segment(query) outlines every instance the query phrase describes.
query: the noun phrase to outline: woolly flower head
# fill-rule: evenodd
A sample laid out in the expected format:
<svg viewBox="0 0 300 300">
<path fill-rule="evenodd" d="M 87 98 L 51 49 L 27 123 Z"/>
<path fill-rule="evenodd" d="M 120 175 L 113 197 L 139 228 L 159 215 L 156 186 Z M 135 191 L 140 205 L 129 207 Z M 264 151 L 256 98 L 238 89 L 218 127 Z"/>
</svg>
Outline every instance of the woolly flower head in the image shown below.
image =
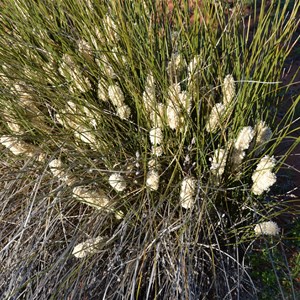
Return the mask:
<svg viewBox="0 0 300 300">
<path fill-rule="evenodd" d="M 68 80 L 72 79 L 71 80 L 72 85 L 69 88 L 71 92 L 76 92 L 77 90 L 83 93 L 84 93 L 91 89 L 91 84 L 88 78 L 84 76 L 83 75 L 79 68 L 73 60 L 71 56 L 67 54 L 64 54 L 62 58 L 62 62 L 58 70 L 60 74 Z"/>
<path fill-rule="evenodd" d="M 192 106 L 191 97 L 189 97 L 186 91 L 182 91 L 179 95 L 178 99 L 179 99 L 180 108 L 182 109 L 190 115 L 191 110 Z"/>
<path fill-rule="evenodd" d="M 190 113 L 191 107 L 191 103 L 190 99 L 187 95 L 186 91 L 181 92 L 181 89 L 179 84 L 173 84 L 169 87 L 168 94 L 168 103 L 166 111 L 167 118 L 167 122 L 168 124 L 171 129 L 178 129 L 180 126 L 182 122 L 181 122 L 183 110 L 188 111 L 186 112 Z"/>
<path fill-rule="evenodd" d="M 62 161 L 59 159 L 54 159 L 50 161 L 49 166 L 50 170 L 54 177 L 56 177 L 63 181 L 64 181 L 69 185 L 70 185 L 74 182 L 73 181 L 72 177 L 67 174 L 64 169 Z"/>
<path fill-rule="evenodd" d="M 91 148 L 96 149 L 97 144 L 97 140 L 96 137 L 91 130 L 83 126 L 77 126 L 75 131 L 74 132 L 74 137 L 91 146 Z"/>
<path fill-rule="evenodd" d="M 170 102 L 167 107 L 166 113 L 167 117 L 167 122 L 170 128 L 175 130 L 175 129 L 179 128 L 180 122 L 180 118 L 179 114 L 178 107 L 176 109 L 176 106 L 172 103 Z"/>
<path fill-rule="evenodd" d="M 163 133 L 161 128 L 159 127 L 154 127 L 156 128 L 152 128 L 149 133 L 151 143 L 153 144 L 151 145 L 158 145 L 162 143 L 163 139 Z"/>
<path fill-rule="evenodd" d="M 227 105 L 232 101 L 235 96 L 235 85 L 233 76 L 230 74 L 226 76 L 223 83 L 223 102 L 226 106 Z"/>
<path fill-rule="evenodd" d="M 147 175 L 146 184 L 146 185 L 150 190 L 154 190 L 154 191 L 158 190 L 159 186 L 159 176 L 158 172 L 154 170 L 150 170 Z"/>
<path fill-rule="evenodd" d="M 109 177 L 109 183 L 117 192 L 121 192 L 125 190 L 126 188 L 126 182 L 124 178 L 121 174 L 115 173 Z"/>
<path fill-rule="evenodd" d="M 264 235 L 269 235 L 274 236 L 279 234 L 280 230 L 280 229 L 276 223 L 272 221 L 266 221 L 268 222 L 264 222 L 257 224 L 256 225 L 254 229 L 255 233 L 257 236 Z"/>
<path fill-rule="evenodd" d="M 53 176 L 57 177 L 61 177 L 60 176 L 63 171 L 63 167 L 62 163 L 60 159 L 53 159 L 49 164 L 50 170 L 53 175 Z"/>
<path fill-rule="evenodd" d="M 252 127 L 250 126 L 246 126 L 248 127 L 243 127 L 240 131 L 238 135 L 234 145 L 235 149 L 242 151 L 248 149 L 251 142 L 254 136 L 254 131 Z"/>
<path fill-rule="evenodd" d="M 182 207 L 186 209 L 191 209 L 195 202 L 196 184 L 196 180 L 194 177 L 190 176 L 184 178 L 181 184 L 180 197 L 180 202 Z"/>
<path fill-rule="evenodd" d="M 20 154 L 24 155 L 28 157 L 34 157 L 39 151 L 40 153 L 39 149 L 34 146 L 22 141 L 15 137 L 5 135 L 0 137 L 0 143 L 7 148 L 15 155 L 20 155 Z M 41 153 L 37 156 L 38 161 L 42 161 L 45 159 L 45 155 Z"/>
<path fill-rule="evenodd" d="M 121 107 L 124 105 L 124 95 L 122 89 L 116 84 L 112 85 L 111 84 L 108 88 L 108 92 L 109 98 L 111 102 L 116 108 Z"/>
<path fill-rule="evenodd" d="M 114 67 L 111 63 L 110 61 L 111 61 L 109 57 L 107 55 L 103 54 L 99 56 L 101 57 L 95 59 L 95 61 L 98 66 L 105 74 L 108 78 L 116 78 L 116 76 L 117 76 L 115 72 Z"/>
<path fill-rule="evenodd" d="M 143 102 L 145 109 L 147 113 L 151 113 L 151 112 L 155 106 L 156 100 L 156 94 L 155 81 L 154 77 L 152 73 L 151 73 L 147 75 L 147 76 L 145 84 L 145 90 L 143 93 Z"/>
<path fill-rule="evenodd" d="M 150 120 L 153 127 L 163 127 L 163 121 L 164 117 L 165 107 L 163 103 L 157 103 L 155 109 L 151 111 L 150 116 Z"/>
<path fill-rule="evenodd" d="M 227 157 L 228 155 L 228 151 L 225 149 L 216 149 L 212 158 L 210 158 L 211 163 L 211 167 L 210 168 L 213 174 L 218 176 L 222 176 L 225 170 Z"/>
<path fill-rule="evenodd" d="M 121 118 L 119 119 L 125 120 L 129 119 L 130 115 L 131 115 L 131 111 L 129 106 L 127 105 L 122 105 L 124 106 L 117 107 L 116 109 L 117 115 Z"/>
<path fill-rule="evenodd" d="M 260 195 L 264 192 L 269 190 L 272 185 L 276 182 L 276 176 L 272 171 L 272 167 L 273 169 L 277 161 L 273 158 L 275 157 L 269 157 L 267 154 L 266 156 L 262 158 L 252 176 L 253 185 L 252 186 L 252 192 L 256 195 Z"/>
<path fill-rule="evenodd" d="M 114 43 L 118 41 L 119 39 L 119 37 L 117 31 L 117 27 L 115 23 L 112 18 L 108 15 L 106 15 L 103 20 L 103 23 L 105 27 L 106 31 L 106 36 L 108 40 Z"/>
<path fill-rule="evenodd" d="M 255 151 L 255 155 L 259 155 L 263 150 L 264 148 L 264 144 L 265 144 L 270 141 L 270 140 L 272 136 L 272 130 L 268 127 L 264 121 L 259 121 L 256 125 L 254 129 L 254 130 L 256 134 L 256 146 L 257 150 Z"/>
<path fill-rule="evenodd" d="M 91 47 L 86 40 L 82 39 L 78 39 L 80 40 L 77 40 L 78 51 L 84 55 L 86 55 L 90 57 L 91 57 L 92 52 L 92 48 Z"/>
<path fill-rule="evenodd" d="M 224 105 L 221 103 L 217 103 L 212 109 L 208 120 L 205 127 L 207 131 L 212 133 L 216 131 L 219 126 L 221 125 L 221 121 L 226 109 L 225 105 Z"/>
<path fill-rule="evenodd" d="M 88 205 L 94 207 L 98 209 L 106 208 L 109 204 L 109 200 L 108 198 L 102 190 L 92 190 L 88 187 L 84 186 L 78 186 L 74 188 L 73 189 L 73 197 L 82 202 L 83 202 Z"/>
<path fill-rule="evenodd" d="M 151 149 L 152 154 L 156 156 L 157 157 L 158 157 L 162 156 L 164 151 L 162 146 L 153 145 Z"/>
<path fill-rule="evenodd" d="M 3 110 L 3 117 L 6 122 L 8 127 L 13 133 L 17 135 L 19 134 L 23 134 L 24 132 L 24 130 L 22 128 L 18 123 L 17 118 L 14 117 L 11 113 L 11 109 L 5 108 Z M 0 75 L 1 77 L 1 73 Z"/>
<path fill-rule="evenodd" d="M 104 81 L 100 79 L 98 83 L 97 94 L 99 99 L 106 102 L 108 100 L 107 97 L 107 90 L 106 85 Z"/>
<path fill-rule="evenodd" d="M 155 90 L 155 80 L 153 75 L 151 72 L 147 75 L 145 85 L 145 90 L 149 91 L 150 89 L 153 93 Z"/>
<path fill-rule="evenodd" d="M 96 238 L 92 238 L 85 241 L 75 246 L 72 253 L 76 258 L 83 258 L 88 255 L 97 253 L 99 250 L 99 245 L 103 240 L 103 238 L 102 237 L 98 237 Z"/>
<path fill-rule="evenodd" d="M 198 70 L 197 69 L 201 63 L 201 57 L 199 55 L 195 56 L 189 63 L 188 68 L 188 72 L 189 80 L 191 76 L 195 74 L 194 73 Z"/>
</svg>

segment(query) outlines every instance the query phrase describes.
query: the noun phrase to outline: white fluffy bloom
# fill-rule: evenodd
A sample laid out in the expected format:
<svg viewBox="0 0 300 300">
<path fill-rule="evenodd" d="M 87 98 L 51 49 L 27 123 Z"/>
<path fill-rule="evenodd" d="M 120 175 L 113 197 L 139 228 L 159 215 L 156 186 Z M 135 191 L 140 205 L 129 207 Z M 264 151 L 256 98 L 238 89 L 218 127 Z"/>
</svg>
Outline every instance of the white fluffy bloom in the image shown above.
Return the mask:
<svg viewBox="0 0 300 300">
<path fill-rule="evenodd" d="M 222 176 L 225 170 L 228 153 L 229 152 L 225 149 L 219 148 L 221 149 L 216 149 L 212 158 L 210 158 L 211 164 L 210 170 L 211 170 L 213 174 L 218 176 Z"/>
<path fill-rule="evenodd" d="M 155 81 L 152 73 L 148 74 L 146 79 L 145 86 L 145 90 L 143 93 L 143 101 L 145 109 L 147 113 L 151 113 L 151 112 L 155 106 L 156 100 L 156 94 Z"/>
<path fill-rule="evenodd" d="M 109 204 L 109 199 L 104 192 L 105 191 L 99 190 L 92 190 L 88 187 L 84 186 L 78 186 L 73 188 L 73 197 L 82 202 L 86 204 L 95 208 L 100 209 L 106 208 Z"/>
<path fill-rule="evenodd" d="M 163 103 L 158 103 L 155 108 L 155 109 L 150 112 L 150 120 L 153 127 L 163 127 L 163 122 L 165 110 L 165 107 Z"/>
<path fill-rule="evenodd" d="M 62 161 L 59 159 L 54 159 L 50 161 L 49 166 L 50 170 L 54 177 L 56 177 L 63 181 L 68 185 L 70 185 L 74 183 L 75 182 L 74 178 L 65 171 L 63 167 Z"/>
<path fill-rule="evenodd" d="M 33 107 L 32 106 L 34 102 L 31 95 L 27 92 L 26 85 L 26 83 L 22 82 L 16 82 L 12 87 L 12 91 L 15 92 L 20 99 L 22 107 L 29 106 Z"/>
<path fill-rule="evenodd" d="M 272 136 L 272 130 L 268 127 L 264 121 L 259 121 L 255 126 L 254 130 L 256 134 L 256 138 L 255 143 L 256 141 L 256 148 L 255 155 L 259 155 L 263 150 L 264 149 L 264 145 L 269 142 Z"/>
<path fill-rule="evenodd" d="M 98 83 L 97 94 L 99 99 L 106 102 L 108 100 L 107 98 L 107 94 L 108 94 L 106 86 L 104 81 L 100 79 Z"/>
<path fill-rule="evenodd" d="M 24 155 L 28 157 L 32 157 L 36 156 L 37 153 L 40 152 L 39 149 L 34 146 L 22 141 L 15 137 L 5 135 L 0 137 L 0 143 L 7 148 L 15 155 Z M 45 159 L 45 155 L 41 153 L 37 156 L 38 161 L 42 161 Z"/>
<path fill-rule="evenodd" d="M 9 129 L 15 134 L 23 134 L 24 132 L 24 131 L 20 125 L 18 123 L 15 117 L 11 115 L 11 110 L 7 108 L 5 108 L 3 109 L 3 113 L 2 115 L 6 122 Z"/>
<path fill-rule="evenodd" d="M 256 195 L 260 195 L 265 191 L 269 191 L 270 187 L 276 182 L 276 176 L 272 171 L 272 167 L 273 169 L 277 161 L 273 158 L 275 157 L 270 157 L 267 155 L 262 158 L 252 176 L 253 185 L 252 186 L 252 192 Z"/>
<path fill-rule="evenodd" d="M 163 152 L 163 147 L 161 146 L 153 145 L 151 151 L 152 149 L 152 154 L 158 157 L 162 156 L 162 155 L 164 151 Z"/>
<path fill-rule="evenodd" d="M 57 114 L 56 117 L 57 121 L 63 126 L 71 128 L 80 132 L 83 132 L 90 131 L 86 126 L 85 124 L 89 123 L 92 127 L 96 128 L 97 127 L 97 123 L 95 113 L 92 109 L 85 106 L 79 105 L 78 105 L 72 101 L 67 101 L 67 102 L 65 109 L 60 110 L 61 114 Z M 62 116 L 65 115 L 65 118 Z"/>
<path fill-rule="evenodd" d="M 76 258 L 82 258 L 90 254 L 94 254 L 98 252 L 100 247 L 99 248 L 101 241 L 102 243 L 103 239 L 102 237 L 98 237 L 96 238 L 92 238 L 85 241 L 75 246 L 72 253 Z"/>
<path fill-rule="evenodd" d="M 179 129 L 180 126 L 182 122 L 181 118 L 184 110 L 185 108 L 189 113 L 190 109 L 190 100 L 187 96 L 186 92 L 185 91 L 181 92 L 181 89 L 179 84 L 173 84 L 169 87 L 168 94 L 168 99 L 166 111 L 167 121 L 168 124 L 171 129 Z"/>
<path fill-rule="evenodd" d="M 158 190 L 159 186 L 159 176 L 158 172 L 154 170 L 150 170 L 147 175 L 146 184 L 146 185 L 150 190 L 154 190 L 154 191 Z"/>
<path fill-rule="evenodd" d="M 254 229 L 255 233 L 257 236 L 264 235 L 270 235 L 274 236 L 279 234 L 280 230 L 280 229 L 277 224 L 273 221 L 266 221 L 268 222 L 264 222 L 257 224 L 256 225 Z"/>
<path fill-rule="evenodd" d="M 97 65 L 101 70 L 101 71 L 105 73 L 106 76 L 111 79 L 112 78 L 116 78 L 116 74 L 113 66 L 110 62 L 110 60 L 109 58 L 105 53 L 98 58 L 95 59 L 95 61 Z"/>
<path fill-rule="evenodd" d="M 154 170 L 157 165 L 157 161 L 154 159 L 150 159 L 148 162 L 148 167 L 150 170 Z"/>
<path fill-rule="evenodd" d="M 217 128 L 221 126 L 221 121 L 226 109 L 225 105 L 224 105 L 221 103 L 217 103 L 212 109 L 208 120 L 205 127 L 208 132 L 214 132 L 218 129 Z"/>
<path fill-rule="evenodd" d="M 180 203 L 183 208 L 188 209 L 192 208 L 195 202 L 196 184 L 196 179 L 193 177 L 189 176 L 184 178 L 181 184 L 180 197 Z"/>
<path fill-rule="evenodd" d="M 172 129 L 176 129 L 179 127 L 180 121 L 180 117 L 178 111 L 179 108 L 174 105 L 174 104 L 170 102 L 167 107 L 166 113 L 167 115 L 167 122 L 170 128 Z"/>
<path fill-rule="evenodd" d="M 230 74 L 226 76 L 223 83 L 223 103 L 226 105 L 230 104 L 231 100 L 232 101 L 235 96 L 235 84 L 233 76 Z"/>
<path fill-rule="evenodd" d="M 104 17 L 103 22 L 103 23 L 105 27 L 106 31 L 106 35 L 107 39 L 114 43 L 118 41 L 119 39 L 119 37 L 117 31 L 117 27 L 115 23 L 111 17 L 108 14 Z"/>
<path fill-rule="evenodd" d="M 197 88 L 196 90 L 197 85 L 196 84 L 201 74 L 200 70 L 202 62 L 200 55 L 197 55 L 192 59 L 188 65 L 188 75 L 187 88 L 191 93 L 198 92 Z"/>
<path fill-rule="evenodd" d="M 0 81 L 4 86 L 9 87 L 10 85 L 11 84 L 9 79 L 4 73 L 0 72 Z"/>
<path fill-rule="evenodd" d="M 83 54 L 84 55 L 89 56 L 87 57 L 92 58 L 92 49 L 88 42 L 87 41 L 83 39 L 79 39 L 78 41 L 77 39 L 77 44 L 79 52 Z"/>
<path fill-rule="evenodd" d="M 117 192 L 121 192 L 125 190 L 126 188 L 126 182 L 124 178 L 121 174 L 115 173 L 109 177 L 109 183 Z"/>
<path fill-rule="evenodd" d="M 188 66 L 188 74 L 189 80 L 191 76 L 193 76 L 199 66 L 201 62 L 201 57 L 198 55 L 194 57 L 190 62 Z"/>
<path fill-rule="evenodd" d="M 111 102 L 116 108 L 124 105 L 124 95 L 122 90 L 117 84 L 113 84 L 108 87 L 108 92 L 109 98 Z"/>
<path fill-rule="evenodd" d="M 50 170 L 53 175 L 53 176 L 58 177 L 59 177 L 64 173 L 63 169 L 63 165 L 61 160 L 59 159 L 52 159 L 54 160 L 50 161 L 49 166 Z"/>
<path fill-rule="evenodd" d="M 124 106 L 117 107 L 116 109 L 117 115 L 121 118 L 119 119 L 125 120 L 129 119 L 130 115 L 131 115 L 131 111 L 129 106 L 127 105 L 122 105 Z"/>
<path fill-rule="evenodd" d="M 159 127 L 154 127 L 156 128 L 152 128 L 149 133 L 151 143 L 153 144 L 151 145 L 158 145 L 162 143 L 163 139 L 163 133 L 161 128 Z"/>
<path fill-rule="evenodd" d="M 249 147 L 250 143 L 252 140 L 254 136 L 254 131 L 252 127 L 250 126 L 246 126 L 248 127 L 243 127 L 240 131 L 234 144 L 235 149 L 240 150 L 240 151 L 247 150 Z"/>
<path fill-rule="evenodd" d="M 73 92 L 77 91 L 77 90 L 83 93 L 86 92 L 91 89 L 91 84 L 88 78 L 84 76 L 83 75 L 78 67 L 75 63 L 70 55 L 66 54 L 64 54 L 62 58 L 62 62 L 58 70 L 60 74 L 68 80 L 71 80 L 70 91 Z"/>
<path fill-rule="evenodd" d="M 74 137 L 78 139 L 87 144 L 89 144 L 93 149 L 97 145 L 97 141 L 95 135 L 88 129 L 82 126 L 77 126 L 76 130 L 74 132 Z"/>
<path fill-rule="evenodd" d="M 97 122 L 95 117 L 95 113 L 89 108 L 85 106 L 82 106 L 84 114 L 85 114 L 85 118 L 92 127 L 96 128 L 97 126 Z"/>
<path fill-rule="evenodd" d="M 190 100 L 192 100 L 190 96 L 188 96 L 187 91 L 186 93 L 185 91 L 181 93 L 180 98 L 181 104 L 186 113 L 189 115 L 191 114 L 192 105 L 192 101 Z"/>
<path fill-rule="evenodd" d="M 96 25 L 93 29 L 94 30 L 93 32 L 88 28 L 85 25 L 84 28 L 89 34 L 92 45 L 98 50 L 99 50 L 99 44 L 103 45 L 104 43 L 105 45 L 105 38 Z"/>
<path fill-rule="evenodd" d="M 7 125 L 10 130 L 15 134 L 23 134 L 24 132 L 21 126 L 16 123 L 15 121 L 11 120 L 7 120 Z"/>
</svg>

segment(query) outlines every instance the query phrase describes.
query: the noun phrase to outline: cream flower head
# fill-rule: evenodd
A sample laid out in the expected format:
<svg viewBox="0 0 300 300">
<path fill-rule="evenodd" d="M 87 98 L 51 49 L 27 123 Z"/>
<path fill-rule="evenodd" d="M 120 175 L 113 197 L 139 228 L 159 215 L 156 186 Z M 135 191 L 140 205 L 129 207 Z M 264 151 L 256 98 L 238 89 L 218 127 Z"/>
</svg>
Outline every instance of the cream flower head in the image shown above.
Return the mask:
<svg viewBox="0 0 300 300">
<path fill-rule="evenodd" d="M 82 202 L 86 204 L 95 208 L 100 209 L 107 208 L 109 204 L 109 199 L 104 192 L 105 191 L 99 190 L 92 190 L 85 186 L 78 186 L 73 188 L 73 197 Z"/>
<path fill-rule="evenodd" d="M 276 223 L 272 221 L 266 221 L 268 222 L 264 222 L 257 224 L 256 225 L 254 229 L 255 233 L 257 236 L 264 235 L 269 235 L 274 236 L 279 234 L 280 230 L 280 229 Z"/>
<path fill-rule="evenodd" d="M 235 84 L 233 76 L 230 74 L 226 76 L 223 83 L 223 102 L 225 105 L 229 105 L 235 96 L 236 95 L 235 88 Z"/>
<path fill-rule="evenodd" d="M 152 128 L 149 133 L 150 140 L 152 145 L 156 146 L 157 145 L 161 144 L 163 140 L 163 133 L 161 128 L 159 127 L 154 127 L 156 128 Z"/>
<path fill-rule="evenodd" d="M 248 149 L 252 140 L 254 136 L 254 131 L 252 127 L 250 126 L 246 126 L 241 129 L 234 144 L 235 149 L 242 151 Z"/>
<path fill-rule="evenodd" d="M 252 176 L 253 185 L 252 186 L 252 192 L 256 195 L 260 195 L 264 192 L 269 190 L 272 185 L 276 182 L 276 176 L 272 171 L 272 167 L 273 169 L 277 161 L 273 158 L 275 157 L 270 157 L 267 155 L 262 158 L 257 166 L 257 167 Z"/>
<path fill-rule="evenodd" d="M 109 183 L 117 192 L 121 192 L 125 190 L 126 188 L 126 182 L 124 178 L 121 174 L 117 173 L 113 173 L 109 178 Z"/>
<path fill-rule="evenodd" d="M 154 191 L 158 190 L 159 186 L 159 175 L 157 171 L 155 170 L 150 170 L 147 175 L 146 184 L 146 185 L 150 190 Z"/>
<path fill-rule="evenodd" d="M 75 246 L 72 252 L 73 255 L 77 258 L 84 258 L 85 256 L 97 253 L 99 250 L 99 245 L 103 240 L 103 238 L 101 237 L 95 237 L 97 238 L 92 238 L 85 241 Z"/>
<path fill-rule="evenodd" d="M 222 176 L 225 170 L 228 153 L 229 152 L 225 149 L 219 148 L 221 149 L 216 149 L 212 158 L 210 158 L 211 164 L 210 170 L 211 170 L 213 174 L 218 176 Z"/>
<path fill-rule="evenodd" d="M 195 202 L 196 184 L 196 180 L 193 176 L 189 176 L 184 178 L 181 184 L 180 197 L 180 203 L 183 208 L 188 209 L 192 208 Z"/>
<path fill-rule="evenodd" d="M 259 121 L 255 126 L 254 130 L 256 134 L 256 138 L 255 142 L 256 144 L 256 148 L 255 155 L 259 155 L 263 150 L 264 149 L 264 145 L 269 142 L 272 136 L 272 130 L 268 127 L 264 121 Z"/>
<path fill-rule="evenodd" d="M 221 122 L 226 110 L 226 106 L 221 103 L 217 103 L 212 109 L 209 117 L 205 127 L 206 131 L 213 133 L 214 132 L 218 129 L 217 128 L 221 126 Z"/>
<path fill-rule="evenodd" d="M 108 92 L 109 98 L 111 102 L 116 108 L 120 107 L 124 105 L 124 99 L 125 101 L 124 95 L 122 90 L 117 84 L 113 84 L 108 87 Z"/>
</svg>

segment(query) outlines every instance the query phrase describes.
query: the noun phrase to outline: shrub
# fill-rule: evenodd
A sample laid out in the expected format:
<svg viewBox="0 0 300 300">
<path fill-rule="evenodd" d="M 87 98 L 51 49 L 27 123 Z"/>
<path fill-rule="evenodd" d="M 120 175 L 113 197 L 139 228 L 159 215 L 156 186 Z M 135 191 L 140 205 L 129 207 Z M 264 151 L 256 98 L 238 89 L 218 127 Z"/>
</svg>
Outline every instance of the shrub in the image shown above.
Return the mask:
<svg viewBox="0 0 300 300">
<path fill-rule="evenodd" d="M 276 148 L 291 132 L 290 125 L 299 96 L 278 125 L 276 117 L 283 64 L 293 46 L 291 39 L 299 23 L 295 17 L 300 5 L 296 4 L 288 11 L 289 0 L 283 6 L 277 1 L 264 9 L 264 0 L 258 15 L 259 4 L 255 3 L 256 26 L 250 28 L 251 16 L 246 17 L 238 3 L 230 8 L 221 1 L 194 4 L 192 20 L 187 3 L 175 4 L 171 12 L 164 1 L 108 1 L 45 1 L 40 2 L 4 1 L 0 18 L 1 100 L 2 188 L 2 210 L 0 220 L 4 223 L 1 256 L 3 262 L 3 275 L 0 282 L 2 293 L 8 298 L 16 299 L 23 296 L 29 299 L 53 298 L 154 299 L 244 298 L 256 294 L 255 285 L 243 261 L 254 237 L 254 225 L 274 219 L 274 200 L 265 194 L 276 185 L 276 174 L 286 156 L 273 158 Z"/>
</svg>

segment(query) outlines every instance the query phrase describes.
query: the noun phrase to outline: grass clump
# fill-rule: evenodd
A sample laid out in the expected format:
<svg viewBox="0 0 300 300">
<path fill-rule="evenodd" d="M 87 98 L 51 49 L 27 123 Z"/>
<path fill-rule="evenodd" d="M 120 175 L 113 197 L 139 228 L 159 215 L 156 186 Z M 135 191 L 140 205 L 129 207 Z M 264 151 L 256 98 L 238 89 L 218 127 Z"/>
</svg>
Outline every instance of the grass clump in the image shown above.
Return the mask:
<svg viewBox="0 0 300 300">
<path fill-rule="evenodd" d="M 228 299 L 257 297 L 257 287 L 244 260 L 255 239 L 255 225 L 276 220 L 276 174 L 287 156 L 276 157 L 277 146 L 292 133 L 290 127 L 299 96 L 280 123 L 276 118 L 283 63 L 293 47 L 291 39 L 299 23 L 296 18 L 299 3 L 288 10 L 289 0 L 282 6 L 276 2 L 271 6 L 265 6 L 264 1 L 255 5 L 256 26 L 251 23 L 252 14 L 246 17 L 238 4 L 230 8 L 221 1 L 207 2 L 191 7 L 185 1 L 171 8 L 165 1 L 138 2 L 130 1 L 73 1 L 30 3 L 23 1 L 5 2 L 0 17 L 1 102 L 2 186 L 2 209 L 0 217 L 3 228 L 1 257 L 3 270 L 0 289 L 6 299 L 80 298 L 127 299 Z M 268 238 L 269 231 L 260 226 L 260 236 Z M 272 231 L 277 239 L 282 230 Z M 299 141 L 295 140 L 286 156 Z"/>
</svg>

